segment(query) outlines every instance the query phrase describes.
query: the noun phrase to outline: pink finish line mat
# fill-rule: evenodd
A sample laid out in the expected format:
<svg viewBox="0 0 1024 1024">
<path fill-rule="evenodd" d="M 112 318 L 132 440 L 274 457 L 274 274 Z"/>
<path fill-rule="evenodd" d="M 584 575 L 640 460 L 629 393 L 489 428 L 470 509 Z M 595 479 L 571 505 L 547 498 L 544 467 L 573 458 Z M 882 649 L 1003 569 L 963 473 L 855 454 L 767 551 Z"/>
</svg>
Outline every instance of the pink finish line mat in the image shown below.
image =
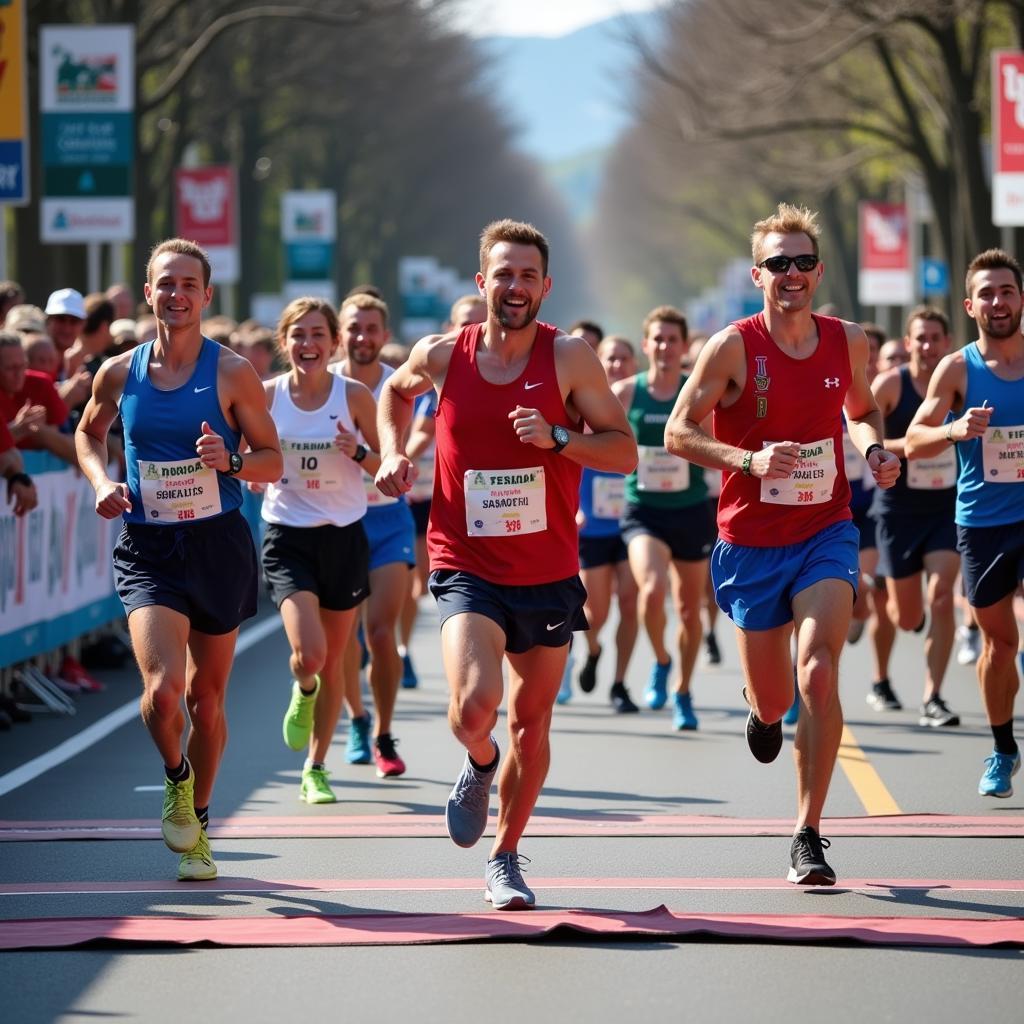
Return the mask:
<svg viewBox="0 0 1024 1024">
<path fill-rule="evenodd" d="M 838 942 L 885 946 L 1024 947 L 1024 918 L 980 919 L 867 917 L 749 914 L 679 914 L 660 906 L 649 911 L 538 910 L 527 913 L 436 914 L 214 918 L 87 917 L 0 921 L 0 949 L 12 950 L 134 945 L 256 947 L 432 944 L 491 940 L 524 941 L 552 937 L 607 941 L 632 939 L 720 939 L 748 942 L 811 943 Z"/>
<path fill-rule="evenodd" d="M 447 838 L 443 815 L 398 814 L 354 815 L 327 813 L 298 816 L 237 815 L 211 821 L 209 836 L 216 839 L 401 838 Z M 531 837 L 659 837 L 790 836 L 793 831 L 793 819 L 747 819 L 694 815 L 643 815 L 615 814 L 554 818 L 540 813 L 531 819 L 526 834 Z M 822 823 L 822 834 L 831 837 L 859 837 L 1024 838 L 1024 816 L 958 816 L 938 814 L 905 814 L 899 815 L 826 818 Z M 131 820 L 74 820 L 0 821 L 0 842 L 63 840 L 106 840 L 161 839 L 158 818 Z"/>
<path fill-rule="evenodd" d="M 165 879 L 0 883 L 0 897 L 66 895 L 92 896 L 138 894 L 158 894 L 231 893 L 235 894 L 332 893 L 482 891 L 482 878 L 263 879 L 222 876 L 208 882 L 182 883 Z M 625 890 L 692 891 L 787 891 L 797 895 L 808 890 L 777 877 L 605 877 L 589 878 L 530 878 L 530 885 L 539 891 Z M 985 880 L 841 878 L 835 887 L 827 887 L 828 892 L 880 892 L 930 891 L 944 893 L 1024 893 L 1024 880 L 1008 879 Z"/>
</svg>

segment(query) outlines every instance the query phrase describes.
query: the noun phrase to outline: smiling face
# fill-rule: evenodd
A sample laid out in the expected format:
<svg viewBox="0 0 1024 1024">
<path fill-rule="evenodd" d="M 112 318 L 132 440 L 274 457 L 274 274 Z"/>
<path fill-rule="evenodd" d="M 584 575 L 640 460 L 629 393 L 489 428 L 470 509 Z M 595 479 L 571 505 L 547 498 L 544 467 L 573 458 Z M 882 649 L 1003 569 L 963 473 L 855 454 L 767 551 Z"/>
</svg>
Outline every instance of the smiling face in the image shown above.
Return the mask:
<svg viewBox="0 0 1024 1024">
<path fill-rule="evenodd" d="M 940 322 L 931 318 L 917 317 L 910 322 L 905 340 L 911 363 L 914 368 L 930 373 L 935 369 L 938 363 L 951 349 L 953 343 Z"/>
<path fill-rule="evenodd" d="M 477 283 L 485 292 L 489 316 L 503 328 L 509 330 L 523 330 L 533 323 L 551 286 L 551 279 L 544 276 L 542 255 L 537 246 L 499 241 L 490 251 L 485 274 L 477 274 Z"/>
<path fill-rule="evenodd" d="M 317 310 L 311 310 L 287 326 L 282 341 L 282 346 L 290 363 L 298 374 L 309 375 L 326 371 L 331 357 L 337 345 L 338 339 L 332 333 L 327 320 L 323 313 Z"/>
<path fill-rule="evenodd" d="M 152 307 L 155 317 L 170 331 L 180 331 L 198 328 L 202 318 L 202 312 L 209 304 L 212 297 L 212 288 L 203 286 L 203 264 L 196 258 L 188 255 L 167 251 L 157 256 L 150 267 L 150 278 L 144 288 L 146 301 Z"/>
<path fill-rule="evenodd" d="M 378 358 L 381 350 L 390 338 L 390 334 L 385 325 L 383 315 L 380 310 L 373 308 L 361 308 L 350 304 L 343 307 L 341 314 L 341 336 L 347 358 L 354 364 L 370 365 Z"/>
<path fill-rule="evenodd" d="M 988 340 L 999 341 L 1015 336 L 1019 331 L 1022 312 L 1022 296 L 1013 271 L 1008 268 L 979 269 L 971 279 L 970 295 L 964 302 L 965 311 L 977 322 L 979 330 Z"/>
<path fill-rule="evenodd" d="M 755 266 L 752 270 L 752 280 L 764 292 L 766 306 L 781 312 L 796 312 L 809 307 L 822 276 L 823 266 L 819 261 L 811 271 L 801 273 L 792 261 L 785 273 L 774 273 L 762 266 Z M 801 256 L 814 255 L 814 246 L 809 236 L 802 232 L 782 234 L 774 232 L 766 235 L 760 247 L 758 264 L 773 256 Z"/>
<path fill-rule="evenodd" d="M 664 372 L 677 372 L 681 370 L 688 347 L 681 326 L 677 323 L 665 320 L 655 320 L 649 324 L 642 343 L 642 350 L 651 364 L 657 366 L 658 370 Z"/>
</svg>

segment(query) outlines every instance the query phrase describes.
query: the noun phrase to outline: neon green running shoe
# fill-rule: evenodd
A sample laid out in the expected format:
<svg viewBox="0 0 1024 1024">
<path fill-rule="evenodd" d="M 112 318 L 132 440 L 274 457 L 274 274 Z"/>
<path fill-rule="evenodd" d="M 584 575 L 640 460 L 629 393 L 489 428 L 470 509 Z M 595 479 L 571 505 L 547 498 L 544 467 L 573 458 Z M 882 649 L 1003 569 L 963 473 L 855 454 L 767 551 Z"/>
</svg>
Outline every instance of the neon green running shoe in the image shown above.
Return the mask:
<svg viewBox="0 0 1024 1024">
<path fill-rule="evenodd" d="M 189 765 L 189 775 L 183 782 L 175 783 L 165 778 L 165 793 L 162 814 L 162 834 L 166 845 L 174 852 L 184 853 L 196 846 L 202 829 L 194 809 L 194 773 Z"/>
<path fill-rule="evenodd" d="M 180 858 L 178 872 L 178 880 L 185 881 L 199 881 L 216 879 L 218 874 L 217 868 L 212 856 L 212 852 L 206 831 L 201 829 L 199 839 L 193 848 L 183 854 Z"/>
<path fill-rule="evenodd" d="M 314 711 L 320 683 L 318 678 L 316 690 L 310 695 L 303 694 L 297 681 L 293 683 L 291 699 L 283 720 L 283 736 L 285 744 L 291 749 L 298 751 L 303 749 L 308 745 L 314 722 Z"/>
<path fill-rule="evenodd" d="M 329 772 L 325 769 L 316 769 L 308 766 L 303 768 L 301 780 L 300 799 L 310 804 L 321 804 L 334 803 L 337 799 L 328 782 Z"/>
</svg>

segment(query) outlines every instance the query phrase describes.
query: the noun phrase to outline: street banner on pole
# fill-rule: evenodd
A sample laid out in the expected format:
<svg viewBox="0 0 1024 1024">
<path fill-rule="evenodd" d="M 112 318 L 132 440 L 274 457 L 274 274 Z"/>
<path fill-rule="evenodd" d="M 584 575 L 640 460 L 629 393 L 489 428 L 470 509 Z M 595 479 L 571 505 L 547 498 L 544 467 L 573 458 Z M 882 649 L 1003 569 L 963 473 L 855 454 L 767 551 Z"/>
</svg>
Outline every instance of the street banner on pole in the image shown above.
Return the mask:
<svg viewBox="0 0 1024 1024">
<path fill-rule="evenodd" d="M 864 305 L 901 306 L 914 302 L 914 290 L 908 217 L 906 205 L 863 201 L 859 205 L 859 254 L 858 299 Z"/>
<path fill-rule="evenodd" d="M 998 226 L 1014 226 L 1024 224 L 1024 53 L 1013 51 L 995 51 L 992 55 L 992 105 L 993 223 Z"/>
<path fill-rule="evenodd" d="M 205 249 L 210 258 L 213 279 L 218 286 L 238 283 L 240 272 L 237 203 L 237 187 L 235 170 L 232 166 L 222 165 L 199 168 L 178 168 L 175 173 L 176 215 L 176 232 L 178 236 L 194 241 Z"/>
<path fill-rule="evenodd" d="M 337 199 L 334 190 L 309 190 L 282 192 L 281 223 L 282 240 L 285 250 L 286 282 L 282 291 L 289 298 L 311 294 L 333 299 L 335 293 L 334 274 L 334 249 L 337 236 Z"/>
<path fill-rule="evenodd" d="M 28 204 L 30 192 L 26 61 L 25 0 L 9 0 L 0 5 L 0 204 L 23 206 Z"/>
<path fill-rule="evenodd" d="M 41 207 L 41 236 L 44 242 L 57 243 L 131 241 L 134 237 L 133 169 L 135 129 L 134 25 L 44 26 L 40 33 L 40 92 L 44 186 Z"/>
</svg>

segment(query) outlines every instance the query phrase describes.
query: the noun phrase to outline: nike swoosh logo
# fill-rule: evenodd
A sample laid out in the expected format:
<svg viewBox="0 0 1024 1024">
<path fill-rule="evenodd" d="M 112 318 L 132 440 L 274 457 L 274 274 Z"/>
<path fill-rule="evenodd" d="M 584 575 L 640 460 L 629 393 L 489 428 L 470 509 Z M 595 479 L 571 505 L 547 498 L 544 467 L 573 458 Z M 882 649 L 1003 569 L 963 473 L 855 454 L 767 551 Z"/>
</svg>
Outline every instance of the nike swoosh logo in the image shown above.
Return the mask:
<svg viewBox="0 0 1024 1024">
<path fill-rule="evenodd" d="M 361 589 L 352 592 L 352 597 L 359 597 L 361 593 Z"/>
<path fill-rule="evenodd" d="M 535 388 L 541 386 L 543 382 L 538 382 L 533 384 L 528 383 L 524 383 L 524 390 L 530 390 Z"/>
<path fill-rule="evenodd" d="M 333 420 L 335 420 L 338 418 L 338 414 L 329 414 L 329 418 Z"/>
<path fill-rule="evenodd" d="M 211 386 L 206 386 L 204 387 L 194 387 L 194 394 L 198 394 L 204 391 L 209 390 Z"/>
<path fill-rule="evenodd" d="M 848 570 L 849 575 L 857 575 L 859 571 L 860 570 Z"/>
<path fill-rule="evenodd" d="M 546 630 L 551 631 L 565 624 L 565 620 L 564 620 L 552 625 L 546 625 Z"/>
</svg>

